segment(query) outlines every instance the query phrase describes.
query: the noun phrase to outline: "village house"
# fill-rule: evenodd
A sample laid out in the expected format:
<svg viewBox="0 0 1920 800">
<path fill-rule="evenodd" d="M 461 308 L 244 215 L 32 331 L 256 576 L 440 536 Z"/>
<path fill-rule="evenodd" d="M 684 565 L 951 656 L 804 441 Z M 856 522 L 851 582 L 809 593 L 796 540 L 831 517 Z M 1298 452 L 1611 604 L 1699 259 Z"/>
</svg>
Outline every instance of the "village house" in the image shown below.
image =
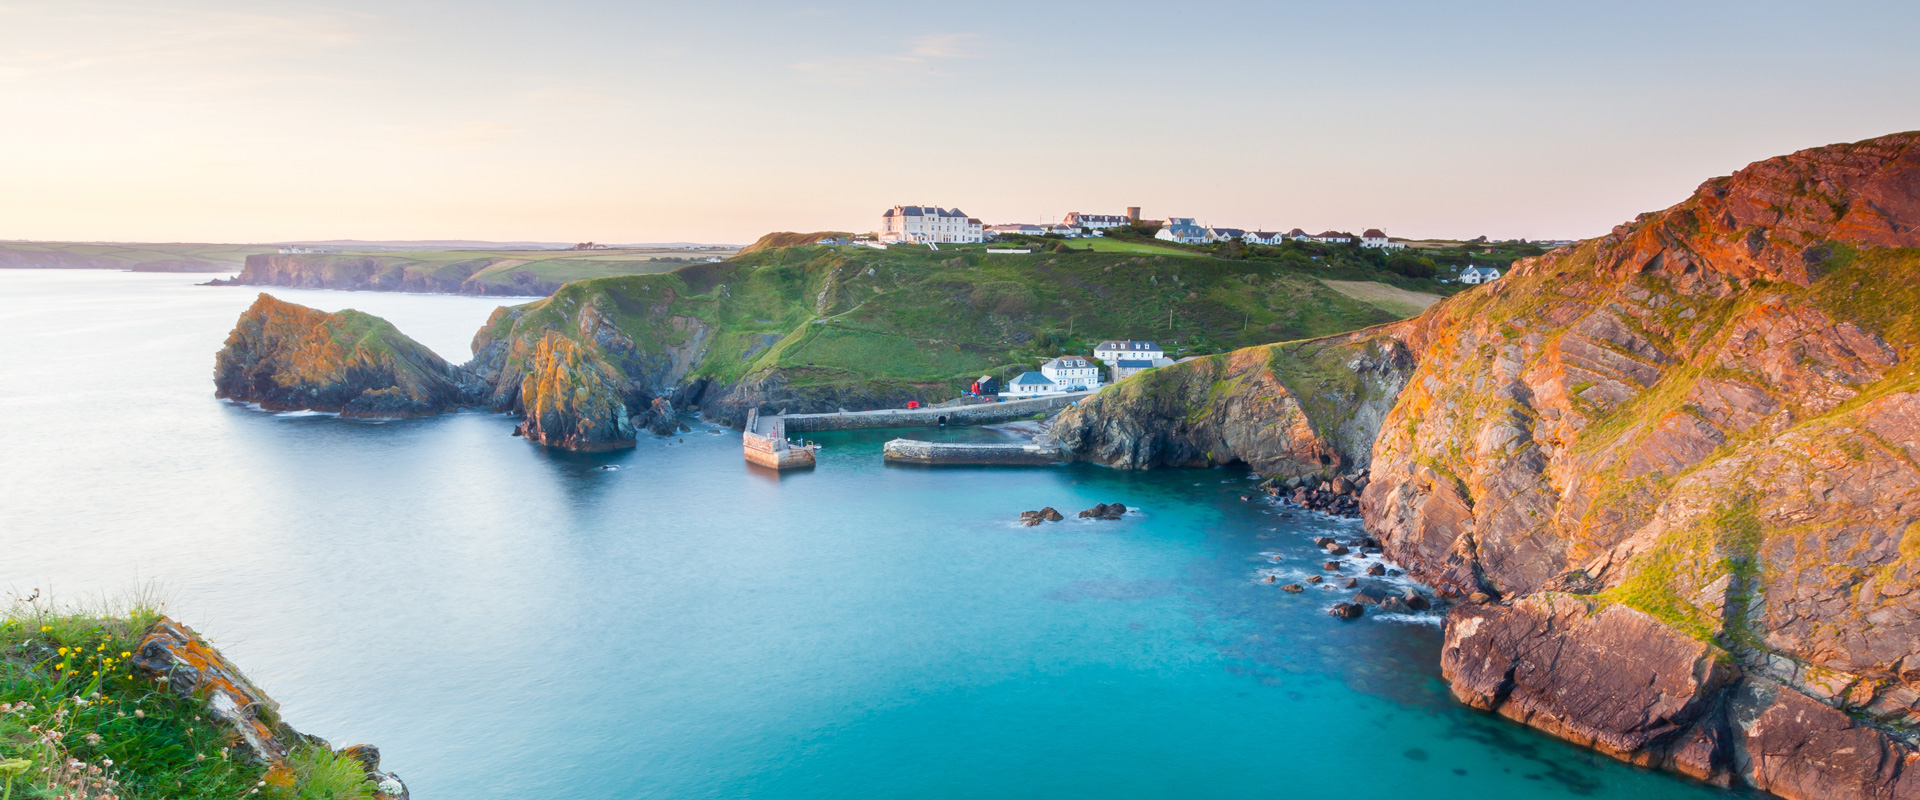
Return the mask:
<svg viewBox="0 0 1920 800">
<path fill-rule="evenodd" d="M 1206 236 L 1208 241 L 1213 242 L 1233 241 L 1240 240 L 1245 236 L 1246 231 L 1242 229 L 1218 227 L 1211 227 L 1206 229 Z"/>
<path fill-rule="evenodd" d="M 1394 242 L 1379 229 L 1367 229 L 1361 236 L 1361 245 L 1366 248 L 1387 249 L 1400 249 L 1405 247 L 1404 243 Z"/>
<path fill-rule="evenodd" d="M 984 230 L 980 220 L 969 217 L 960 210 L 926 206 L 896 206 L 883 212 L 880 240 L 887 243 L 976 243 L 984 241 Z"/>
<path fill-rule="evenodd" d="M 1101 383 L 1098 366 L 1086 357 L 1069 355 L 1052 359 L 1041 366 L 1041 373 L 1059 387 L 1057 391 L 1066 392 L 1089 391 L 1100 387 Z"/>
<path fill-rule="evenodd" d="M 1002 398 L 1007 399 L 1043 396 L 1062 392 L 1057 384 L 1040 372 L 1028 371 L 1013 379 L 1000 394 Z"/>
<path fill-rule="evenodd" d="M 1155 235 L 1156 239 L 1186 244 L 1205 244 L 1208 240 L 1207 229 L 1197 225 L 1193 218 L 1170 217 L 1165 224 Z"/>
<path fill-rule="evenodd" d="M 1111 381 L 1117 382 L 1147 369 L 1174 363 L 1165 357 L 1164 351 L 1154 342 L 1133 340 L 1108 340 L 1098 344 L 1094 351 L 1095 358 L 1108 364 Z"/>
<path fill-rule="evenodd" d="M 1301 229 L 1296 228 L 1283 235 L 1287 241 L 1303 242 L 1311 241 L 1312 237 Z"/>
<path fill-rule="evenodd" d="M 1109 340 L 1099 343 L 1094 349 L 1094 358 L 1104 362 L 1112 362 L 1123 359 L 1137 359 L 1152 360 L 1164 357 L 1164 352 L 1155 342 L 1136 340 Z"/>
<path fill-rule="evenodd" d="M 1088 214 L 1077 212 L 1071 212 L 1066 215 L 1062 224 L 1076 229 L 1103 230 L 1129 224 L 1135 220 L 1123 215 L 1110 215 Z"/>
<path fill-rule="evenodd" d="M 1326 231 L 1311 237 L 1312 241 L 1323 243 L 1336 244 L 1344 244 L 1353 243 L 1355 239 L 1352 234 L 1334 231 Z"/>
<path fill-rule="evenodd" d="M 1280 233 L 1260 231 L 1249 231 L 1241 239 L 1248 244 L 1265 245 L 1277 245 L 1285 242 L 1285 235 Z"/>
<path fill-rule="evenodd" d="M 986 227 L 986 232 L 996 236 L 1016 235 L 1041 236 L 1048 232 L 1047 228 L 1039 225 L 1023 224 L 999 224 Z"/>
<path fill-rule="evenodd" d="M 1491 267 L 1484 267 L 1468 266 L 1460 272 L 1459 281 L 1467 284 L 1476 285 L 1490 282 L 1500 277 L 1500 271 Z"/>
</svg>

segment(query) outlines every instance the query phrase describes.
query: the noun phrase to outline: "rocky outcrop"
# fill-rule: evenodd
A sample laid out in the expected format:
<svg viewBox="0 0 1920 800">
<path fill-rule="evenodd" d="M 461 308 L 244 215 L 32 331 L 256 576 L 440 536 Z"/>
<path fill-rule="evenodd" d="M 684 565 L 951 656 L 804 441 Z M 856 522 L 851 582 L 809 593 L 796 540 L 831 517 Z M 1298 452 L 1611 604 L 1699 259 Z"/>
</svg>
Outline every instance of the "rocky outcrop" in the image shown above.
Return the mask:
<svg viewBox="0 0 1920 800">
<path fill-rule="evenodd" d="M 1920 134 L 1902 134 L 1772 158 L 1705 184 L 1686 202 L 1615 229 L 1610 235 L 1524 261 L 1498 283 L 1455 297 L 1407 324 L 1419 363 L 1380 429 L 1362 513 L 1391 556 L 1446 593 L 1505 602 L 1463 605 L 1449 613 L 1444 669 L 1461 699 L 1625 759 L 1800 799 L 1920 797 L 1908 733 L 1920 719 L 1920 455 L 1920 323 L 1920 160 Z"/>
<path fill-rule="evenodd" d="M 661 436 L 678 430 L 678 410 L 699 403 L 706 391 L 706 381 L 686 378 L 704 357 L 712 327 L 698 317 L 674 313 L 675 290 L 668 284 L 610 279 L 569 284 L 550 298 L 525 305 L 498 309 L 474 339 L 475 358 L 466 366 L 489 385 L 487 404 L 495 410 L 520 414 L 525 418 L 516 433 L 541 444 L 577 450 L 598 450 L 632 446 L 637 432 L 650 426 Z"/>
<path fill-rule="evenodd" d="M 1078 458 L 1124 468 L 1143 469 L 1164 466 L 1210 466 L 1243 462 L 1261 475 L 1291 477 L 1347 472 L 1368 465 L 1376 433 L 1414 365 L 1411 353 L 1397 337 L 1405 332 L 1398 325 L 1318 340 L 1248 348 L 1144 372 L 1126 380 L 1063 413 L 1051 429 L 1056 440 Z"/>
<path fill-rule="evenodd" d="M 482 385 L 473 375 L 453 366 L 382 319 L 353 310 L 329 313 L 282 301 L 263 293 L 242 316 L 216 357 L 214 379 L 217 396 L 274 410 L 320 410 L 355 417 L 405 417 L 429 415 L 477 403 Z"/>
<path fill-rule="evenodd" d="M 238 755 L 277 770 L 295 747 L 330 747 L 324 740 L 296 731 L 280 717 L 278 705 L 197 632 L 163 615 L 148 629 L 131 660 L 133 666 L 177 696 L 203 702 L 216 723 L 230 731 Z M 406 800 L 409 790 L 395 773 L 382 771 L 378 749 L 370 745 L 356 745 L 339 751 L 359 760 L 382 800 Z"/>
</svg>

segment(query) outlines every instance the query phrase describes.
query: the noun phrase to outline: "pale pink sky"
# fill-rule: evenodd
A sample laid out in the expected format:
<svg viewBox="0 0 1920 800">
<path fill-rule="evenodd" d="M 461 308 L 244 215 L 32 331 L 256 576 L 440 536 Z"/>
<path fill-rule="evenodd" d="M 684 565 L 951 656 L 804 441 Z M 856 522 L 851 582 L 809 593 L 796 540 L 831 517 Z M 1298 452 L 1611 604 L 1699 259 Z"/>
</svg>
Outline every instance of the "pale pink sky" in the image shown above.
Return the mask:
<svg viewBox="0 0 1920 800">
<path fill-rule="evenodd" d="M 1581 3 L 814 3 L 665 4 L 624 2 L 0 2 L 0 239 L 263 241 L 337 238 L 746 242 L 769 230 L 869 229 L 892 203 L 955 205 L 992 223 L 1054 219 L 1069 211 L 1117 213 L 1125 206 L 1239 227 L 1381 229 L 1406 237 L 1580 238 L 1683 198 L 1701 181 L 1767 155 L 1920 127 L 1920 52 L 1906 38 L 1920 21 L 1920 3 Z"/>
</svg>

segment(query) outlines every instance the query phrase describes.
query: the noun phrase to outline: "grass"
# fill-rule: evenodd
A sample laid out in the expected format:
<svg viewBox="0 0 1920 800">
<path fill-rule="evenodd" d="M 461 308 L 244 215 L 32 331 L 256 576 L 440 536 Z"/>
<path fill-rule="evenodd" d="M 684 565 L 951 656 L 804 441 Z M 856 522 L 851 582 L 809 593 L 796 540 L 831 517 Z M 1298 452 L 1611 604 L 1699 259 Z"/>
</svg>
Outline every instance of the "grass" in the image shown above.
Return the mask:
<svg viewBox="0 0 1920 800">
<path fill-rule="evenodd" d="M 1069 240 L 1068 246 L 1076 250 L 1107 253 L 1117 253 L 1141 255 L 1158 255 L 1193 258 L 1206 256 L 1202 252 L 1165 245 L 1101 237 L 1090 237 L 1076 240 Z"/>
<path fill-rule="evenodd" d="M 1419 292 L 1373 281 L 1321 280 L 1324 285 L 1346 296 L 1375 306 L 1398 316 L 1412 316 L 1424 311 L 1428 307 L 1444 298 L 1440 295 L 1428 292 Z"/>
<path fill-rule="evenodd" d="M 275 252 L 275 247 L 258 245 L 197 244 L 173 243 L 139 244 L 44 242 L 0 242 L 0 267 L 86 268 L 212 272 L 231 272 L 239 270 L 248 255 Z"/>
<path fill-rule="evenodd" d="M 1177 357 L 1341 332 L 1396 320 L 1401 316 L 1331 289 L 1319 279 L 1335 271 L 1344 279 L 1407 282 L 1357 263 L 1326 266 L 1304 258 L 1225 260 L 1184 251 L 1172 256 L 1089 249 L 1016 255 L 986 254 L 982 245 L 940 249 L 796 246 L 753 251 L 724 264 L 696 264 L 665 274 L 623 276 L 568 284 L 546 300 L 522 306 L 518 322 L 500 321 L 484 335 L 520 343 L 508 351 L 520 354 L 547 330 L 578 337 L 586 314 L 609 320 L 634 343 L 631 370 L 646 369 L 642 361 L 691 344 L 689 331 L 695 322 L 711 331 L 693 375 L 725 384 L 777 369 L 787 375 L 790 386 L 844 385 L 863 380 L 958 387 L 984 373 L 1009 377 L 1061 352 L 1087 353 L 1102 338 L 1156 339 Z"/>
<path fill-rule="evenodd" d="M 39 596 L 14 601 L 0 620 L 0 778 L 8 799 L 68 797 L 184 800 L 241 798 L 262 787 L 268 768 L 241 758 L 232 748 L 236 741 L 196 698 L 177 696 L 143 675 L 130 663 L 146 630 L 161 617 L 161 604 L 148 591 L 126 600 L 59 606 Z M 300 777 L 299 763 L 326 761 L 304 747 L 288 762 L 295 772 L 275 796 L 303 800 L 371 797 L 372 786 L 354 762 L 354 774 L 367 792 L 314 794 L 308 788 L 346 786 L 343 770 L 333 763 Z"/>
</svg>

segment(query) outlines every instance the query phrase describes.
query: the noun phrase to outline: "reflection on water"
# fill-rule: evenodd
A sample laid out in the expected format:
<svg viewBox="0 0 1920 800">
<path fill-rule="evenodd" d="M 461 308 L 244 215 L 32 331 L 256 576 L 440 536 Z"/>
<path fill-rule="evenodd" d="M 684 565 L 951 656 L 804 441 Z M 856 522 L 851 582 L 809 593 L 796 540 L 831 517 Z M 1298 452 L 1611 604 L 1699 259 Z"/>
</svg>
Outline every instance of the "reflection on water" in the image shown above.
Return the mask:
<svg viewBox="0 0 1920 800">
<path fill-rule="evenodd" d="M 0 468 L 0 582 L 72 594 L 158 578 L 173 592 L 176 614 L 207 631 L 283 703 L 287 719 L 334 742 L 373 741 L 424 798 L 834 797 L 1234 797 L 1308 793 L 1342 797 L 1710 797 L 1721 793 L 1626 767 L 1454 705 L 1436 675 L 1437 628 L 1369 619 L 1343 624 L 1323 614 L 1340 592 L 1282 593 L 1261 574 L 1313 564 L 1312 536 L 1354 526 L 1244 501 L 1250 476 L 1230 470 L 1123 472 L 1092 467 L 897 469 L 880 464 L 880 444 L 895 434 L 963 439 L 1001 436 L 983 429 L 813 434 L 823 445 L 817 469 L 774 476 L 745 465 L 736 433 L 703 428 L 615 453 L 577 454 L 539 448 L 509 435 L 512 419 L 480 412 L 384 423 L 258 412 L 211 398 L 211 357 L 253 291 L 194 287 L 183 276 L 0 271 L 0 335 L 6 342 Z M 467 298 L 288 291 L 289 300 L 378 312 L 445 354 L 484 320 L 493 303 Z M 1078 510 L 1114 500 L 1139 510 L 1117 522 L 1073 519 Z M 1016 513 L 1051 504 L 1069 520 L 1026 529 Z"/>
</svg>

